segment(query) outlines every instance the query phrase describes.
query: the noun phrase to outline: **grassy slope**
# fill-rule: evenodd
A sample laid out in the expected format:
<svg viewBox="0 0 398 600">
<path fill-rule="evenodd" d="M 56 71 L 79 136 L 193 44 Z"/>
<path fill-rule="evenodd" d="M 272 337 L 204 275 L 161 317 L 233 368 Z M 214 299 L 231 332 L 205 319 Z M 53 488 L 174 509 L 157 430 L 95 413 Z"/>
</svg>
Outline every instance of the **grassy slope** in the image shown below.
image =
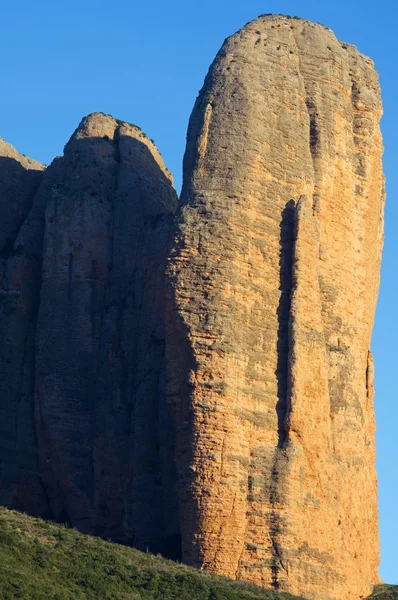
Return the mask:
<svg viewBox="0 0 398 600">
<path fill-rule="evenodd" d="M 88 599 L 103 600 L 107 599 L 130 600 L 296 600 L 293 596 L 259 588 L 201 572 L 133 549 L 80 534 L 76 531 L 15 512 L 0 508 L 0 600 L 7 600 L 79 600 Z M 378 600 L 398 600 L 397 588 L 390 586 L 378 586 L 373 597 Z"/>
<path fill-rule="evenodd" d="M 207 574 L 170 561 L 123 546 L 80 534 L 76 531 L 0 507 L 0 600 L 22 599 L 27 600 L 81 600 L 85 599 L 158 600 L 296 600 L 294 596 L 261 589 L 250 585 L 233 582 L 225 578 Z"/>
</svg>

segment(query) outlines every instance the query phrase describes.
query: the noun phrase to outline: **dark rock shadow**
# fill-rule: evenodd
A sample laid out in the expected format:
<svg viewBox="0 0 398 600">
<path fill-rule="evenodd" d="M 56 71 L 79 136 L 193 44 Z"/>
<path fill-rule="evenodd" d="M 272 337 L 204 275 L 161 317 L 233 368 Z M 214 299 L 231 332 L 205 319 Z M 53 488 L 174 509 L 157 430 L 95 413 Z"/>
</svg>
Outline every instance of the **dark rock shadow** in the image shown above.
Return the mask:
<svg viewBox="0 0 398 600">
<path fill-rule="evenodd" d="M 8 259 L 13 250 L 14 243 L 18 235 L 20 229 L 32 206 L 33 198 L 43 176 L 43 171 L 32 169 L 27 169 L 20 163 L 15 158 L 0 156 L 0 221 L 1 225 L 0 242 L 0 260 Z"/>
<path fill-rule="evenodd" d="M 287 458 L 285 450 L 286 434 L 285 424 L 288 408 L 287 396 L 288 392 L 289 326 L 291 303 L 293 257 L 295 237 L 295 225 L 294 221 L 295 203 L 292 199 L 287 202 L 281 214 L 280 231 L 280 243 L 279 264 L 280 282 L 279 286 L 280 298 L 277 312 L 278 320 L 277 343 L 277 367 L 276 371 L 278 400 L 276 406 L 278 429 L 278 443 L 275 448 L 272 464 L 269 501 L 271 508 L 269 516 L 269 529 L 271 541 L 271 559 L 272 587 L 276 590 L 280 590 L 280 572 L 286 570 L 284 552 L 280 540 L 281 535 L 284 525 L 283 518 L 278 507 L 286 502 L 286 481 L 288 469 Z"/>
<path fill-rule="evenodd" d="M 77 529 L 179 559 L 181 554 L 174 460 L 174 432 L 166 399 L 165 314 L 164 286 L 166 251 L 170 237 L 176 193 L 149 147 L 138 139 L 116 134 L 114 139 L 100 138 L 71 139 L 65 147 L 65 156 L 53 162 L 51 183 L 44 185 L 46 208 L 50 203 L 55 210 L 44 219 L 45 236 L 51 236 L 55 246 L 67 254 L 50 256 L 46 280 L 35 270 L 24 274 L 25 289 L 31 283 L 41 297 L 29 323 L 31 393 L 28 399 L 23 382 L 24 402 L 3 423 L 21 423 L 16 428 L 5 431 L 0 449 L 0 467 L 7 463 L 1 494 L 5 505 L 69 524 Z M 41 495 L 46 499 L 39 511 L 37 500 L 26 477 L 26 493 L 15 485 L 25 458 L 38 455 L 40 462 L 32 465 Z M 65 206 L 90 205 L 94 220 L 99 218 L 97 231 L 90 222 L 82 223 Z M 11 228 L 15 239 L 28 214 L 32 201 L 31 197 Z M 17 338 L 16 354 L 24 358 L 26 334 Z M 28 421 L 32 424 L 28 439 L 16 439 Z M 4 172 L 20 171 L 17 161 L 7 160 Z M 13 239 L 5 244 L 3 260 L 13 254 Z M 0 315 L 7 321 L 8 304 L 0 299 Z M 66 257 L 67 277 L 56 279 Z M 92 244 L 85 254 L 73 241 L 80 238 L 79 244 Z M 16 386 L 22 388 L 23 370 L 20 366 Z M 86 282 L 81 274 L 87 272 L 86 255 L 90 260 L 90 270 Z M 7 371 L 0 383 L 5 389 L 9 386 Z M 72 242 L 68 248 L 68 231 L 61 235 L 63 228 L 70 229 Z M 107 218 L 96 214 L 104 215 L 103 204 L 109 206 Z M 14 400 L 4 398 L 9 410 Z M 95 236 L 98 231 L 107 231 L 106 236 Z M 101 258 L 105 255 L 111 257 L 107 263 Z M 3 402 L 0 397 L 0 415 Z"/>
<path fill-rule="evenodd" d="M 292 280 L 292 272 L 295 228 L 294 223 L 294 216 L 295 202 L 291 199 L 287 203 L 281 214 L 280 233 L 280 256 L 279 260 L 280 274 L 280 296 L 279 305 L 277 310 L 278 322 L 277 351 L 277 368 L 276 372 L 278 401 L 276 407 L 278 422 L 278 447 L 283 448 L 286 438 L 286 434 L 284 426 L 287 410 L 288 374 L 289 332 L 289 324 L 291 300 Z"/>
<path fill-rule="evenodd" d="M 44 171 L 26 168 L 15 158 L 0 156 L 0 503 L 5 506 L 28 512 L 35 516 L 40 515 L 47 506 L 38 475 L 38 452 L 34 418 L 34 339 L 41 281 L 41 247 L 43 236 L 43 212 L 39 206 L 33 207 L 35 195 L 44 175 Z"/>
</svg>

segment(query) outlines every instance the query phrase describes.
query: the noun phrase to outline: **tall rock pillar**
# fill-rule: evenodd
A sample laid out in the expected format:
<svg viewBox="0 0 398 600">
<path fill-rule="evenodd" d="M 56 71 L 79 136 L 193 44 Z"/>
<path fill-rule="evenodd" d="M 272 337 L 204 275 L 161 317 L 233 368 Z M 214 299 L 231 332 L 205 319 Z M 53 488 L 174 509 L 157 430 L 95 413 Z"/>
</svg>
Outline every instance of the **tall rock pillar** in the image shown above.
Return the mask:
<svg viewBox="0 0 398 600">
<path fill-rule="evenodd" d="M 371 61 L 352 46 L 338 41 L 330 29 L 299 19 L 263 15 L 226 40 L 209 71 L 190 119 L 184 165 L 184 183 L 174 242 L 168 265 L 168 394 L 177 427 L 177 463 L 183 559 L 194 566 L 317 599 L 358 598 L 369 593 L 378 576 L 377 501 L 374 446 L 373 377 L 370 342 L 378 290 L 383 224 L 384 191 L 381 164 L 382 146 L 379 123 L 382 112 L 378 79 Z"/>
</svg>

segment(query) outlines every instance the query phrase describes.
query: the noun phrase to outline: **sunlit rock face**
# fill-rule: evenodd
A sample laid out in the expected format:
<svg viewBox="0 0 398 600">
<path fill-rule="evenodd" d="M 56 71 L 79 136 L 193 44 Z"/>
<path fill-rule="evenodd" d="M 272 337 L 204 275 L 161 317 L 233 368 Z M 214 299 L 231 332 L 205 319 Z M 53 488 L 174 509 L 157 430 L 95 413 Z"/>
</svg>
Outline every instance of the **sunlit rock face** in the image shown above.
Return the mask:
<svg viewBox="0 0 398 600">
<path fill-rule="evenodd" d="M 261 16 L 225 41 L 210 69 L 191 116 L 184 165 L 184 184 L 174 240 L 168 263 L 167 346 L 168 392 L 177 434 L 176 454 L 183 560 L 191 565 L 316 599 L 351 599 L 367 595 L 376 581 L 379 558 L 373 412 L 373 363 L 369 349 L 379 282 L 384 196 L 381 165 L 382 145 L 379 122 L 382 113 L 378 78 L 371 61 L 320 24 L 278 16 Z"/>
</svg>

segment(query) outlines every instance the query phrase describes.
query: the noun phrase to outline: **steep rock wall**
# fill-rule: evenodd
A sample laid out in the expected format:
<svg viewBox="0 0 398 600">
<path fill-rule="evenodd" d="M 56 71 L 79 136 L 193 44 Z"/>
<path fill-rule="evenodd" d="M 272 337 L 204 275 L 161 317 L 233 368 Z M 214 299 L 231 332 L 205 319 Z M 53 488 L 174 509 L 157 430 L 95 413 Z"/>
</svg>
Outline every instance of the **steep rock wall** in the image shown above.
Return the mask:
<svg viewBox="0 0 398 600">
<path fill-rule="evenodd" d="M 84 118 L 60 157 L 43 173 L 44 167 L 21 155 L 3 141 L 0 145 L 0 248 L 1 254 L 0 323 L 1 344 L 0 353 L 0 503 L 70 524 L 78 529 L 180 557 L 174 461 L 174 436 L 165 397 L 166 381 L 164 316 L 164 265 L 172 218 L 178 202 L 171 178 L 156 147 L 139 128 L 98 112 Z"/>
<path fill-rule="evenodd" d="M 0 503 L 23 510 L 30 510 L 35 514 L 41 514 L 47 507 L 45 498 L 38 474 L 37 442 L 33 414 L 34 377 L 34 346 L 35 324 L 38 307 L 38 294 L 40 289 L 41 251 L 44 227 L 43 189 L 36 193 L 42 180 L 45 167 L 21 154 L 0 138 L 0 356 Z"/>
<path fill-rule="evenodd" d="M 169 240 L 170 221 L 177 202 L 171 179 L 155 146 L 138 128 L 98 113 L 84 119 L 65 148 L 64 156 L 57 165 L 56 183 L 46 201 L 42 283 L 36 340 L 35 413 L 39 444 L 40 469 L 54 518 L 71 522 L 81 530 L 129 542 L 141 548 L 160 549 L 165 540 L 177 535 L 172 434 L 165 399 L 163 277 L 166 246 Z"/>
<path fill-rule="evenodd" d="M 379 280 L 384 198 L 381 164 L 382 146 L 379 125 L 381 106 L 378 80 L 371 61 L 349 45 L 339 42 L 331 31 L 319 24 L 276 16 L 262 16 L 225 41 L 211 68 L 190 119 L 184 166 L 184 180 L 178 224 L 168 266 L 168 342 L 169 400 L 177 426 L 177 463 L 183 559 L 192 565 L 314 598 L 356 598 L 368 594 L 377 579 L 378 552 L 372 370 L 369 348 Z"/>
</svg>

